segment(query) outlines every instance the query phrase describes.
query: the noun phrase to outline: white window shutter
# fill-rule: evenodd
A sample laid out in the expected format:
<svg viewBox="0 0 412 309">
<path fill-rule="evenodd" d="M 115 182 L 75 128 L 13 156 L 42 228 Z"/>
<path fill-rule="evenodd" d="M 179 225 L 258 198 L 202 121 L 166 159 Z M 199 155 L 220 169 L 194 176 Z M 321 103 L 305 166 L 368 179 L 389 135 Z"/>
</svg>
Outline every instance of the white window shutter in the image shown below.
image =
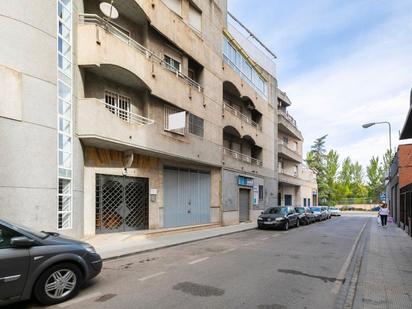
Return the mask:
<svg viewBox="0 0 412 309">
<path fill-rule="evenodd" d="M 198 10 L 192 6 L 190 6 L 189 9 L 189 24 L 195 29 L 200 32 L 202 31 L 202 13 Z"/>
<path fill-rule="evenodd" d="M 163 0 L 164 3 L 173 11 L 179 15 L 181 15 L 181 0 Z"/>
</svg>

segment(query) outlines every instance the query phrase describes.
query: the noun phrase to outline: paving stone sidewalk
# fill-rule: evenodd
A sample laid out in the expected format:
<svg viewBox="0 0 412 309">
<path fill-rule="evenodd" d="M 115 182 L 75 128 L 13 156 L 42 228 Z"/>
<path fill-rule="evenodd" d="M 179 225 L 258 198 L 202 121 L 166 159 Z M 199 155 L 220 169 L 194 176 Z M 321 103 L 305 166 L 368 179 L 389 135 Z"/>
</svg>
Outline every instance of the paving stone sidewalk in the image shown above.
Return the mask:
<svg viewBox="0 0 412 309">
<path fill-rule="evenodd" d="M 412 309 L 412 238 L 394 224 L 390 224 L 387 228 L 380 227 L 374 218 L 369 231 L 369 240 L 362 259 L 361 269 L 356 292 L 355 302 L 353 308 L 368 309 L 379 309 L 383 308 L 388 309 Z"/>
<path fill-rule="evenodd" d="M 258 228 L 257 227 L 256 223 L 242 223 L 242 224 L 220 227 L 216 227 L 193 231 L 186 231 L 169 235 L 158 236 L 151 238 L 146 238 L 145 235 L 137 233 L 122 233 L 106 234 L 103 238 L 98 236 L 86 239 L 87 242 L 93 245 L 104 260 L 116 258 L 133 254 L 145 252 L 191 242 L 210 238 L 249 230 Z"/>
</svg>

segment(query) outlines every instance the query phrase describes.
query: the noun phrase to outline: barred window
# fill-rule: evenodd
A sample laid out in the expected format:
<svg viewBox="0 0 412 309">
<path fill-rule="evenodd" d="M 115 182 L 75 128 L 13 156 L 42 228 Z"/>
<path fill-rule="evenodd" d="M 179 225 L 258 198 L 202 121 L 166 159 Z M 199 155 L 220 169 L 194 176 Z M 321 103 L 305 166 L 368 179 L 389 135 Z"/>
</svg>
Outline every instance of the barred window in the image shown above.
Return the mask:
<svg viewBox="0 0 412 309">
<path fill-rule="evenodd" d="M 197 116 L 190 113 L 189 114 L 189 132 L 195 135 L 202 137 L 204 136 L 204 121 L 202 118 L 198 117 Z"/>
<path fill-rule="evenodd" d="M 120 118 L 125 121 L 130 121 L 129 116 L 131 109 L 131 99 L 128 97 L 124 96 L 112 91 L 106 90 L 105 91 L 105 98 L 106 108 L 108 108 L 112 113 L 116 115 Z"/>
<path fill-rule="evenodd" d="M 180 62 L 166 55 L 164 55 L 164 60 L 166 64 L 166 67 L 170 70 L 174 71 L 181 72 L 181 66 Z"/>
</svg>

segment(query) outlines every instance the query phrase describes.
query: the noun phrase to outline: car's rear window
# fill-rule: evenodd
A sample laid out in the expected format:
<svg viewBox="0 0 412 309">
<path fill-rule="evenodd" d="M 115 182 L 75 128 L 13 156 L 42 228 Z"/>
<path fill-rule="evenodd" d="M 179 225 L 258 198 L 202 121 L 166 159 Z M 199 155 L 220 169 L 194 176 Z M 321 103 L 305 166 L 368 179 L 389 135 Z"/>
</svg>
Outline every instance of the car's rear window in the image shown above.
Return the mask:
<svg viewBox="0 0 412 309">
<path fill-rule="evenodd" d="M 304 213 L 305 211 L 306 210 L 302 207 L 296 207 L 295 210 L 299 213 Z"/>
<path fill-rule="evenodd" d="M 287 208 L 283 207 L 272 207 L 274 208 L 269 208 L 264 211 L 264 214 L 287 214 Z"/>
<path fill-rule="evenodd" d="M 321 211 L 321 208 L 319 207 L 312 207 L 312 209 L 311 207 L 312 211 Z"/>
</svg>

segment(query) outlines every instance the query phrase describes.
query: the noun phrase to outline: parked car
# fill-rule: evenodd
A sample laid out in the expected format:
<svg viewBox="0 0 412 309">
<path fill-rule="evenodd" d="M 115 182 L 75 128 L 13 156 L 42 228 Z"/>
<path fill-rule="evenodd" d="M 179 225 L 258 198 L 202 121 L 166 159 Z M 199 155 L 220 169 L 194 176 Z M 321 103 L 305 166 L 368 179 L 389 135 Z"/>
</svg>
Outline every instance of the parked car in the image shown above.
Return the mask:
<svg viewBox="0 0 412 309">
<path fill-rule="evenodd" d="M 327 219 L 330 219 L 331 217 L 330 207 L 328 206 L 323 206 L 327 215 Z"/>
<path fill-rule="evenodd" d="M 324 221 L 325 220 L 329 219 L 329 217 L 328 208 L 325 206 L 321 206 L 320 209 L 321 207 L 321 213 Z"/>
<path fill-rule="evenodd" d="M 332 216 L 341 216 L 341 210 L 335 207 L 331 207 L 329 208 L 331 215 Z"/>
<path fill-rule="evenodd" d="M 315 221 L 321 221 L 325 219 L 325 215 L 326 214 L 322 213 L 322 210 L 320 206 L 315 206 L 317 207 L 312 207 L 310 208 L 315 217 Z"/>
<path fill-rule="evenodd" d="M 279 206 L 281 207 L 269 207 L 257 218 L 258 228 L 263 229 L 268 227 L 277 228 L 281 228 L 284 230 L 288 230 L 292 226 L 299 227 L 300 224 L 299 219 L 299 213 L 296 212 L 294 207 L 288 206 L 283 206 L 285 207 Z"/>
<path fill-rule="evenodd" d="M 312 223 L 315 222 L 315 216 L 309 207 L 295 207 L 296 212 L 300 213 L 299 214 L 300 225 L 301 224 L 305 224 L 307 225 Z"/>
<path fill-rule="evenodd" d="M 91 245 L 65 237 L 53 232 L 37 232 L 21 226 L 0 220 L 0 305 L 28 299 L 32 296 L 45 305 L 57 304 L 73 297 L 84 282 L 98 275 L 102 268 L 102 260 Z"/>
</svg>

